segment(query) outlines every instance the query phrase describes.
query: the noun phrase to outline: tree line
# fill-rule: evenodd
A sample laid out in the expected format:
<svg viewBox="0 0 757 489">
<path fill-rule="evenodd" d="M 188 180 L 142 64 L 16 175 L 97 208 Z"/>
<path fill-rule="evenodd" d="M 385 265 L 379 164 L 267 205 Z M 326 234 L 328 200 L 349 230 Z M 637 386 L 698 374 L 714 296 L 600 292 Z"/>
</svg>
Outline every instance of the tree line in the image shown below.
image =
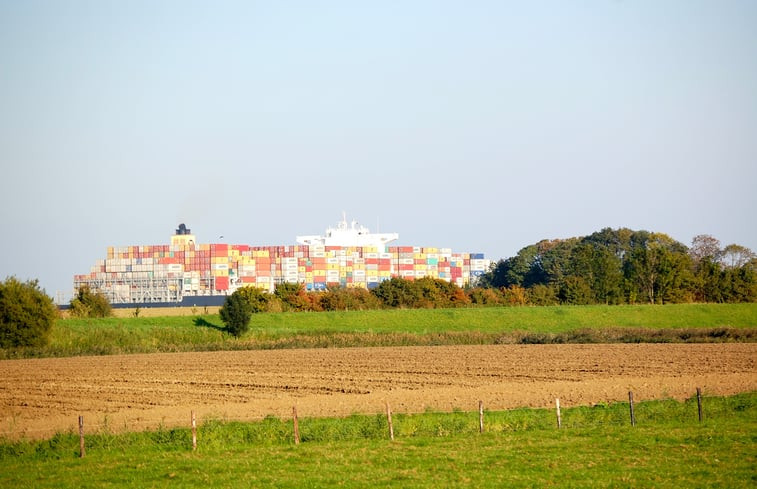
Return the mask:
<svg viewBox="0 0 757 489">
<path fill-rule="evenodd" d="M 541 241 L 520 250 L 516 256 L 500 260 L 471 287 L 462 288 L 445 280 L 428 277 L 412 280 L 395 277 L 370 290 L 359 288 L 329 287 L 326 291 L 308 292 L 301 283 L 279 283 L 272 294 L 253 287 L 241 288 L 228 297 L 219 314 L 231 332 L 238 336 L 246 331 L 252 314 L 256 312 L 359 310 L 388 308 L 438 308 L 516 305 L 560 305 L 714 302 L 757 302 L 757 256 L 748 248 L 734 244 L 722 247 L 718 240 L 706 234 L 695 237 L 690 248 L 661 233 L 607 228 L 586 237 Z"/>
<path fill-rule="evenodd" d="M 567 304 L 622 304 L 645 303 L 655 304 L 701 302 L 757 302 L 757 257 L 749 248 L 734 244 L 723 247 L 717 239 L 709 235 L 698 235 L 693 240 L 690 248 L 664 234 L 623 228 L 615 230 L 607 228 L 588 236 L 559 240 L 544 240 L 521 249 L 516 256 L 500 260 L 480 279 L 479 286 L 496 289 L 519 287 L 525 290 L 528 303 L 536 305 Z"/>
</svg>

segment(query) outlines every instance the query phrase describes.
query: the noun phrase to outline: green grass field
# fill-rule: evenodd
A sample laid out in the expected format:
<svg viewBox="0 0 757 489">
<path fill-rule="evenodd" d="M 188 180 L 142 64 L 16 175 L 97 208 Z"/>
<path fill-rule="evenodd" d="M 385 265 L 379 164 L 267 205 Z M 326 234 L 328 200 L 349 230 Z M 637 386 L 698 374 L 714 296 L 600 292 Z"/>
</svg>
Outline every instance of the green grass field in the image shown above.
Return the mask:
<svg viewBox="0 0 757 489">
<path fill-rule="evenodd" d="M 698 422 L 696 401 L 651 401 L 636 404 L 637 427 L 628 424 L 628 403 L 563 410 L 563 429 L 557 430 L 552 410 L 530 409 L 485 413 L 485 434 L 478 434 L 478 413 L 433 413 L 394 416 L 395 442 L 388 441 L 387 422 L 383 416 L 353 416 L 341 419 L 300 419 L 301 444 L 293 445 L 291 421 L 271 418 L 255 423 L 205 422 L 198 427 L 198 449 L 193 453 L 188 428 L 116 435 L 103 433 L 87 437 L 86 458 L 78 458 L 78 435 L 69 432 L 44 441 L 0 442 L 0 487 L 387 487 L 754 487 L 757 480 L 757 392 L 725 398 L 704 398 L 705 421 Z"/>
<path fill-rule="evenodd" d="M 423 310 L 392 310 L 304 313 L 270 313 L 253 315 L 250 332 L 237 340 L 226 333 L 218 315 L 179 316 L 139 318 L 61 319 L 54 325 L 49 346 L 37 349 L 0 350 L 0 358 L 49 356 L 101 355 L 105 354 L 283 348 L 518 343 L 689 341 L 757 341 L 757 304 L 693 304 L 681 305 L 514 307 Z"/>
</svg>

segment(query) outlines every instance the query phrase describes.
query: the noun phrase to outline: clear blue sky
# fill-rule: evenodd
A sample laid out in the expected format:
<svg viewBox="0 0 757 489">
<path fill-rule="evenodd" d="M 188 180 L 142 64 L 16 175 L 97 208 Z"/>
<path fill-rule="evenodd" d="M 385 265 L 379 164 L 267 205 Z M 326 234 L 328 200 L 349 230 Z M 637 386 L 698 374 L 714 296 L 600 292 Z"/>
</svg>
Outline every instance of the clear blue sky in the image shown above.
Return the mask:
<svg viewBox="0 0 757 489">
<path fill-rule="evenodd" d="M 38 278 L 48 294 L 71 293 L 73 274 L 84 273 L 113 246 L 167 243 L 178 223 L 185 222 L 202 242 L 222 241 L 257 245 L 294 244 L 297 234 L 316 234 L 340 220 L 342 210 L 373 230 L 401 233 L 399 244 L 446 247 L 504 258 L 541 239 L 582 236 L 606 227 L 663 232 L 689 246 L 694 235 L 707 234 L 757 250 L 757 1 L 710 0 L 458 1 L 68 1 L 0 0 L 0 202 L 1 206 L 0 277 Z"/>
</svg>

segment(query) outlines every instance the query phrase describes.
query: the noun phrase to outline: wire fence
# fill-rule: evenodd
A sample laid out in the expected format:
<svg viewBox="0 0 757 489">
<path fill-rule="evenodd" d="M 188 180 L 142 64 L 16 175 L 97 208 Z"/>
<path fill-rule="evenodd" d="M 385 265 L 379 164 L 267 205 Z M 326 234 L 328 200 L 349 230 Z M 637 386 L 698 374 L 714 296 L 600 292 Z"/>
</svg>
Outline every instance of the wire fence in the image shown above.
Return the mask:
<svg viewBox="0 0 757 489">
<path fill-rule="evenodd" d="M 328 440 L 331 433 L 338 439 L 343 436 L 362 438 L 387 438 L 418 436 L 423 434 L 440 435 L 457 433 L 521 431 L 531 429 L 561 429 L 627 425 L 633 427 L 639 422 L 650 424 L 662 419 L 683 418 L 700 422 L 704 421 L 704 409 L 701 389 L 697 387 L 695 396 L 683 402 L 670 400 L 642 402 L 639 410 L 632 392 L 628 392 L 628 402 L 617 402 L 610 405 L 600 404 L 592 406 L 561 406 L 559 398 L 555 399 L 554 410 L 542 408 L 522 408 L 500 411 L 486 411 L 483 399 L 472 403 L 479 409 L 468 411 L 403 410 L 395 413 L 388 401 L 381 412 L 353 413 L 347 416 L 333 417 L 299 417 L 297 405 L 292 407 L 291 416 L 218 417 L 209 415 L 198 424 L 196 411 L 190 410 L 184 415 L 170 418 L 129 420 L 124 423 L 124 431 L 137 432 L 141 426 L 145 432 L 171 433 L 170 440 L 187 439 L 191 432 L 191 449 L 196 451 L 203 438 L 198 441 L 198 432 L 209 432 L 226 423 L 271 424 L 273 431 L 267 435 L 249 435 L 250 439 L 259 436 L 298 444 L 303 441 Z M 82 414 L 77 420 L 81 458 L 86 455 L 86 439 L 119 435 L 107 418 L 102 422 L 87 422 Z M 0 432 L 1 436 L 51 432 L 46 429 L 26 429 Z M 75 428 L 68 433 L 75 436 Z M 351 423 L 355 425 L 338 427 Z"/>
</svg>

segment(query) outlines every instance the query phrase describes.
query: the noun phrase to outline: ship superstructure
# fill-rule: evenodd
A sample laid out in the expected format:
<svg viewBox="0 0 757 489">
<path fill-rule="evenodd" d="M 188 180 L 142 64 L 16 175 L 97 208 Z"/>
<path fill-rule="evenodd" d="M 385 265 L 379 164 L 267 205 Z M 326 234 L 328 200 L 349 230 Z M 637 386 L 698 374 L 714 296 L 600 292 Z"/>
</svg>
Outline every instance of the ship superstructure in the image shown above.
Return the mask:
<svg viewBox="0 0 757 489">
<path fill-rule="evenodd" d="M 337 224 L 337 227 L 328 227 L 323 235 L 296 236 L 297 243 L 310 246 L 367 247 L 385 248 L 390 243 L 399 239 L 398 233 L 371 233 L 369 229 L 359 224 L 354 219 L 349 226 L 345 215 L 343 213 L 343 220 Z"/>
<path fill-rule="evenodd" d="M 180 224 L 168 245 L 109 247 L 105 259 L 97 260 L 88 274 L 74 276 L 74 289 L 85 285 L 103 292 L 113 305 L 171 303 L 206 305 L 222 302 L 225 297 L 241 286 L 253 286 L 272 292 L 277 284 L 287 282 L 303 284 L 307 290 L 324 290 L 330 285 L 371 288 L 393 277 L 412 279 L 427 277 L 439 278 L 462 286 L 472 283 L 489 268 L 490 261 L 479 253 L 454 253 L 448 248 L 387 245 L 399 237 L 397 233 L 375 234 L 354 222 L 348 226 L 345 217 L 336 228 L 328 228 L 323 236 L 297 236 L 297 246 L 253 246 L 242 244 L 198 244 L 196 238 L 184 224 Z"/>
</svg>

